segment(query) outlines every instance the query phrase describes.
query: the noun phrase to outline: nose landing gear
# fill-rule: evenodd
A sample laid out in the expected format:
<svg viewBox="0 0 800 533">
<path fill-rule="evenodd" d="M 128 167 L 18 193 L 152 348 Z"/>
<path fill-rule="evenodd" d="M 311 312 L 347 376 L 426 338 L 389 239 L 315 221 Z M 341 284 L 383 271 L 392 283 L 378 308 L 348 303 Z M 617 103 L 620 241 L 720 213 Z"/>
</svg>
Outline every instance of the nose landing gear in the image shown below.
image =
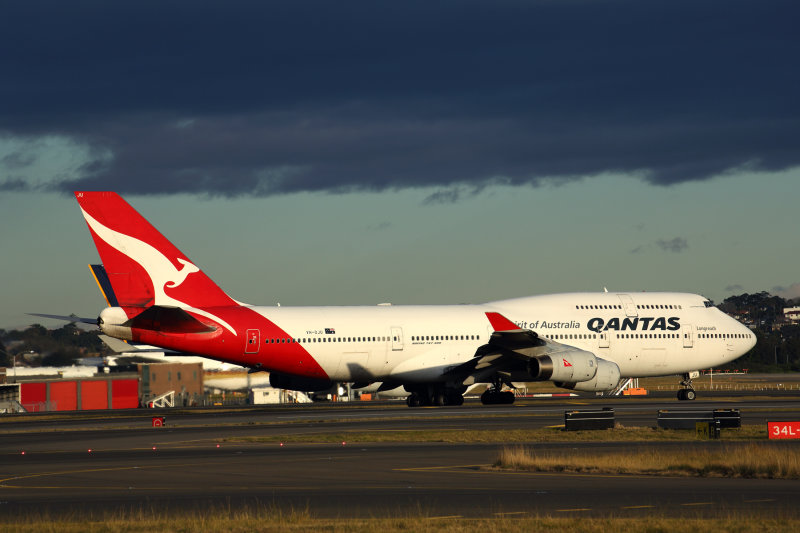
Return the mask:
<svg viewBox="0 0 800 533">
<path fill-rule="evenodd" d="M 697 372 L 683 374 L 683 379 L 680 383 L 683 388 L 679 389 L 677 395 L 678 400 L 684 401 L 685 400 L 695 400 L 696 396 L 696 393 L 692 385 L 692 378 L 697 376 Z"/>
</svg>

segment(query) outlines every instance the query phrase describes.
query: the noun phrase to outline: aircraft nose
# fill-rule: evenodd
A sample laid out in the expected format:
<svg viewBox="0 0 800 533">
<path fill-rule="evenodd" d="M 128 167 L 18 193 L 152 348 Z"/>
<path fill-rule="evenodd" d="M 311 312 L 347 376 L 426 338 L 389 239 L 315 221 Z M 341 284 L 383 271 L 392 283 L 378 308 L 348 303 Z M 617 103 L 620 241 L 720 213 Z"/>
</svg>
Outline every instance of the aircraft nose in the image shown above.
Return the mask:
<svg viewBox="0 0 800 533">
<path fill-rule="evenodd" d="M 748 347 L 747 351 L 749 351 L 755 347 L 756 343 L 756 337 L 754 333 L 748 330 L 748 334 L 750 335 L 748 338 L 749 342 L 748 343 Z"/>
<path fill-rule="evenodd" d="M 756 346 L 756 337 L 755 333 L 745 326 L 740 325 L 741 330 L 745 337 L 746 341 L 746 348 L 743 353 L 746 353 Z"/>
</svg>

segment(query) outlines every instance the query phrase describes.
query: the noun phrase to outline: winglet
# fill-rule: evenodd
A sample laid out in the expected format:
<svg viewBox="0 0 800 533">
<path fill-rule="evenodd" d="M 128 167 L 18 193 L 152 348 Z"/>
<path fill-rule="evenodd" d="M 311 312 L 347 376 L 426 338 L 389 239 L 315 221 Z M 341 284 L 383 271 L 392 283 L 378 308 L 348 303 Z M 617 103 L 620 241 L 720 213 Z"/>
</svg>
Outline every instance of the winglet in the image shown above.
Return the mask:
<svg viewBox="0 0 800 533">
<path fill-rule="evenodd" d="M 521 328 L 519 326 L 511 321 L 501 314 L 496 312 L 485 312 L 487 317 L 495 332 L 496 331 L 505 331 L 518 330 Z"/>
</svg>

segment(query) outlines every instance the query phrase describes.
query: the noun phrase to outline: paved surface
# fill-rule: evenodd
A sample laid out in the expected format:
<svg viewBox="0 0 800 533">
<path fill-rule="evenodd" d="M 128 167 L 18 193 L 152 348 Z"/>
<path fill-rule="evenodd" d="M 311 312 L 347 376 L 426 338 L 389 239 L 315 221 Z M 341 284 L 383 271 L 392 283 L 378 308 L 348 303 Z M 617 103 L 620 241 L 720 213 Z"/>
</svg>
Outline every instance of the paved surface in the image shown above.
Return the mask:
<svg viewBox="0 0 800 533">
<path fill-rule="evenodd" d="M 385 431 L 433 428 L 498 430 L 498 441 L 506 429 L 562 424 L 564 410 L 610 406 L 616 409 L 617 420 L 626 425 L 654 425 L 657 409 L 687 407 L 674 401 L 592 399 L 576 401 L 525 401 L 513 406 L 492 407 L 469 404 L 458 408 L 424 409 L 356 405 L 275 407 L 217 412 L 186 411 L 167 414 L 167 428 L 150 428 L 151 410 L 119 414 L 103 413 L 3 418 L 0 424 L 0 513 L 21 513 L 46 509 L 52 513 L 147 507 L 192 509 L 213 506 L 272 505 L 308 510 L 316 516 L 380 516 L 423 512 L 431 516 L 494 516 L 500 514 L 606 515 L 620 516 L 659 513 L 693 516 L 722 509 L 773 511 L 796 516 L 800 481 L 512 473 L 488 470 L 500 444 L 290 444 L 230 444 L 219 440 L 232 436 L 240 437 L 369 430 Z M 740 407 L 745 423 L 800 418 L 800 400 L 790 399 L 744 399 L 728 402 L 693 402 L 691 409 Z M 603 443 L 572 443 L 568 444 L 536 444 L 537 448 L 583 448 L 602 452 L 631 444 Z M 694 446 L 724 446 L 717 442 L 698 443 L 648 443 L 635 446 L 682 446 L 690 453 Z M 791 446 L 796 443 L 773 443 L 778 446 Z"/>
</svg>

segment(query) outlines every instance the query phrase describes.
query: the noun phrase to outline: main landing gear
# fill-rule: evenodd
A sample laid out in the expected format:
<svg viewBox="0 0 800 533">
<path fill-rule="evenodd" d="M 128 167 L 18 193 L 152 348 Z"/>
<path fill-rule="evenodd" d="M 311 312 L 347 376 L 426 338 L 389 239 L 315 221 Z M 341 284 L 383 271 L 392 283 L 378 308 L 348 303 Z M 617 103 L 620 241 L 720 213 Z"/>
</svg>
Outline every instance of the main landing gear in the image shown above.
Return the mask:
<svg viewBox="0 0 800 533">
<path fill-rule="evenodd" d="M 696 393 L 692 385 L 692 375 L 688 373 L 683 374 L 683 379 L 680 383 L 683 388 L 679 389 L 677 395 L 678 400 L 684 401 L 685 400 L 695 400 L 696 396 Z"/>
<path fill-rule="evenodd" d="M 481 401 L 484 405 L 503 404 L 513 404 L 515 399 L 514 391 L 502 391 L 502 387 L 503 383 L 500 379 L 496 379 L 491 387 L 484 392 L 481 396 Z"/>
<path fill-rule="evenodd" d="M 408 407 L 431 406 L 461 406 L 464 402 L 463 393 L 466 388 L 462 390 L 445 387 L 427 387 L 410 390 L 411 394 L 406 399 Z"/>
</svg>

